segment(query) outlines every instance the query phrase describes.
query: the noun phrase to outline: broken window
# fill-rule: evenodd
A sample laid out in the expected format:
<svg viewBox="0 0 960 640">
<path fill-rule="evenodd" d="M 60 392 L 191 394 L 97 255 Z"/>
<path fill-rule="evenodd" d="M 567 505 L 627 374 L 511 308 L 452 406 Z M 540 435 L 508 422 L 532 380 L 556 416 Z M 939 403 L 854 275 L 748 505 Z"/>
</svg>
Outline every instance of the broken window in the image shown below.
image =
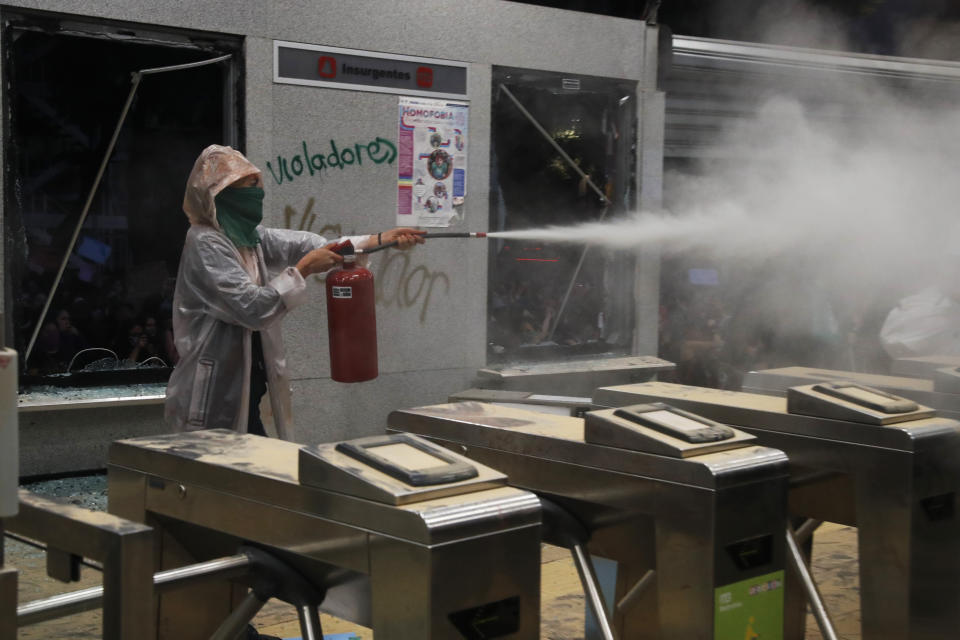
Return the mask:
<svg viewBox="0 0 960 640">
<path fill-rule="evenodd" d="M 91 370 L 122 369 L 119 375 L 103 376 L 105 384 L 166 376 L 177 360 L 171 327 L 173 285 L 188 221 L 181 209 L 185 180 L 200 150 L 211 143 L 236 145 L 239 133 L 237 102 L 239 57 L 190 69 L 143 75 L 82 224 L 76 231 L 133 84 L 133 72 L 206 60 L 241 51 L 242 40 L 236 37 L 91 22 L 46 14 L 3 12 L 3 48 L 7 86 L 4 194 L 5 265 L 6 329 L 24 361 L 23 383 L 41 383 L 70 377 L 92 379 Z M 57 274 L 69 249 L 69 256 L 60 279 Z"/>
<path fill-rule="evenodd" d="M 636 82 L 504 68 L 493 69 L 490 219 L 490 231 L 520 230 L 555 225 L 566 226 L 612 219 L 631 209 L 635 190 Z M 494 363 L 559 359 L 577 355 L 629 353 L 632 347 L 634 262 L 630 254 L 572 244 L 499 239 L 490 240 L 488 307 L 488 361 Z"/>
</svg>

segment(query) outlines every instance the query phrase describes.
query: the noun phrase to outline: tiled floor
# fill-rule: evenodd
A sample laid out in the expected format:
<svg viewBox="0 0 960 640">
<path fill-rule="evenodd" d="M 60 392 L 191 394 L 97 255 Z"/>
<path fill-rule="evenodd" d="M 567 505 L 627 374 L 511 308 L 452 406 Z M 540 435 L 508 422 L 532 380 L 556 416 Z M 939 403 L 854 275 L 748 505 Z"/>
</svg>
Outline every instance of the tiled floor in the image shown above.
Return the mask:
<svg viewBox="0 0 960 640">
<path fill-rule="evenodd" d="M 828 524 L 817 531 L 814 548 L 813 571 L 837 627 L 838 634 L 846 640 L 859 640 L 858 584 L 855 529 Z M 584 616 L 584 600 L 576 571 L 565 550 L 545 545 L 542 556 L 542 580 L 543 588 L 541 638 L 545 640 L 575 640 L 583 638 Z M 20 569 L 20 598 L 22 602 L 98 584 L 99 576 L 94 570 L 84 570 L 82 582 L 65 589 L 63 585 L 46 577 L 44 553 L 21 544 L 7 541 L 7 563 Z M 59 639 L 92 640 L 100 637 L 100 612 L 89 612 L 20 629 L 19 640 L 41 640 Z M 254 621 L 261 633 L 287 638 L 300 636 L 295 612 L 291 606 L 271 601 Z M 321 616 L 325 634 L 353 632 L 362 640 L 374 638 L 371 631 L 327 616 Z M 822 639 L 812 618 L 808 616 L 806 640 Z"/>
</svg>

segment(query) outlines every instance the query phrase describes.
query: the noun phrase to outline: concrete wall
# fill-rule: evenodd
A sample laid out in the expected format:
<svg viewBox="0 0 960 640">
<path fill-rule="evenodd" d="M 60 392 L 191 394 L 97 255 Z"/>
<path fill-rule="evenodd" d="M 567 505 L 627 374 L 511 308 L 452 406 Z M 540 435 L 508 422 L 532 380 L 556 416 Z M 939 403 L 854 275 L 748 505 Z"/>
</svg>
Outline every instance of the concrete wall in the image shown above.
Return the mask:
<svg viewBox="0 0 960 640">
<path fill-rule="evenodd" d="M 639 22 L 493 0 L 332 1 L 328 0 L 223 0 L 186 4 L 171 0 L 119 0 L 88 2 L 72 0 L 14 1 L 9 5 L 159 25 L 245 35 L 246 147 L 249 157 L 264 170 L 267 194 L 265 223 L 297 228 L 303 211 L 312 205 L 315 232 L 325 225 L 339 225 L 345 233 L 385 230 L 395 225 L 396 164 L 354 166 L 276 184 L 265 164 L 296 155 L 304 141 L 311 149 L 372 140 L 379 136 L 396 140 L 397 96 L 272 83 L 273 39 L 467 61 L 470 102 L 468 180 L 465 220 L 458 229 L 480 231 L 487 229 L 488 205 L 491 67 L 500 65 L 640 80 L 648 70 L 644 59 L 649 56 L 645 26 Z M 402 255 L 386 252 L 371 257 L 381 296 L 378 306 L 380 378 L 367 383 L 346 386 L 329 380 L 326 328 L 321 286 L 312 285 L 313 301 L 287 318 L 285 334 L 293 382 L 296 431 L 299 441 L 310 443 L 382 432 L 390 409 L 445 400 L 448 393 L 467 387 L 485 360 L 487 254 L 484 241 L 439 241 Z M 659 172 L 640 166 L 638 180 L 645 201 L 659 201 Z M 644 296 L 655 295 L 657 275 L 649 267 L 640 273 Z M 639 323 L 657 325 L 643 306 Z M 637 343 L 650 354 L 649 329 Z M 659 148 L 637 156 L 660 159 Z M 158 415 L 140 412 L 138 419 L 156 421 Z M 85 422 L 75 410 L 73 423 Z M 649 99 L 650 85 L 640 86 Z"/>
</svg>

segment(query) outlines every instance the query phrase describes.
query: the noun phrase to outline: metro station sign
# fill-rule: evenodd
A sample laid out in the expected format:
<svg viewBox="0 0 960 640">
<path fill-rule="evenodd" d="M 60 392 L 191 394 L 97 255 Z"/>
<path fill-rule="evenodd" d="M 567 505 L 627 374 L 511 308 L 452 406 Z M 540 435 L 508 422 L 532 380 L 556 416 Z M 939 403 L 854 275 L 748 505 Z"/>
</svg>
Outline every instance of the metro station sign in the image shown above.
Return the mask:
<svg viewBox="0 0 960 640">
<path fill-rule="evenodd" d="M 418 96 L 459 99 L 467 99 L 467 63 L 463 62 L 381 53 L 280 41 L 274 41 L 274 83 L 281 83 Z"/>
</svg>

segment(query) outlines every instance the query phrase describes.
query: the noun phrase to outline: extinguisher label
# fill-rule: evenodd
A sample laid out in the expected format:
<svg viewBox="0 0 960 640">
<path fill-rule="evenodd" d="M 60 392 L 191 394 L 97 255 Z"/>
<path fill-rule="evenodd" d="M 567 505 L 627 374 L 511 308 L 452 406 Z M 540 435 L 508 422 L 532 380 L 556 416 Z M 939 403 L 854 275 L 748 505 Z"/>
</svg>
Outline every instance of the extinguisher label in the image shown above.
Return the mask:
<svg viewBox="0 0 960 640">
<path fill-rule="evenodd" d="M 352 298 L 352 287 L 348 286 L 332 286 L 332 298 Z"/>
</svg>

